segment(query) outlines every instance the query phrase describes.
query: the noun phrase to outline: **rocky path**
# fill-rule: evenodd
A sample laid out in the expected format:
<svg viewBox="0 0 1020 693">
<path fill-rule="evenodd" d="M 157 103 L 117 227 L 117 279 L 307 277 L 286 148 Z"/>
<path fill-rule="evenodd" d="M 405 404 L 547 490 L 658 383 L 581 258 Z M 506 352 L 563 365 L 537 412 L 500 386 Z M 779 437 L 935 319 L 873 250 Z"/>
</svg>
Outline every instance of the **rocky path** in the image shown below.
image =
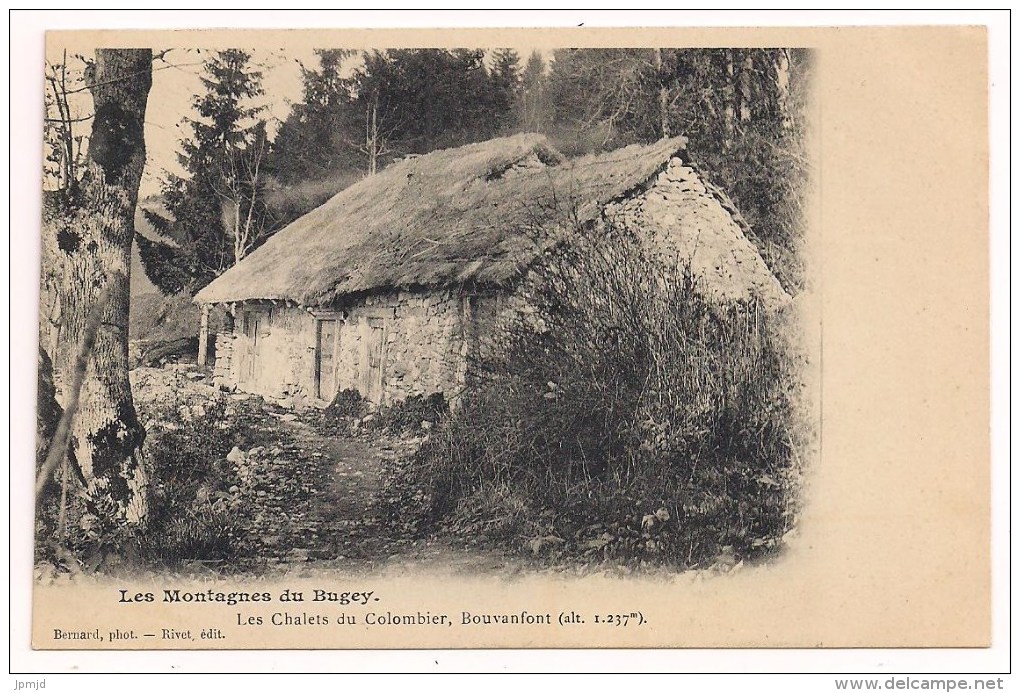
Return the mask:
<svg viewBox="0 0 1020 693">
<path fill-rule="evenodd" d="M 381 436 L 348 438 L 323 435 L 305 421 L 280 419 L 278 431 L 282 439 L 281 454 L 272 458 L 267 478 L 281 480 L 260 497 L 264 515 L 256 533 L 258 544 L 251 559 L 261 565 L 322 570 L 403 570 L 430 567 L 449 572 L 486 572 L 511 568 L 502 554 L 440 538 L 420 539 L 409 533 L 405 527 L 388 519 L 381 506 L 385 465 L 414 450 L 421 440 Z"/>
<path fill-rule="evenodd" d="M 181 430 L 187 421 L 208 421 L 209 412 L 220 411 L 212 425 L 238 432 L 239 439 L 226 460 L 245 470 L 248 481 L 229 489 L 244 504 L 245 528 L 238 553 L 243 558 L 231 560 L 232 569 L 253 573 L 278 570 L 368 571 L 380 569 L 416 569 L 427 565 L 454 572 L 504 570 L 508 560 L 498 552 L 483 549 L 474 537 L 419 538 L 409 526 L 391 518 L 385 510 L 388 472 L 420 446 L 422 437 L 387 434 L 377 431 L 342 435 L 327 432 L 317 411 L 298 414 L 250 395 L 219 393 L 184 366 L 164 369 L 146 368 L 133 370 L 133 389 L 143 418 L 157 440 L 160 431 Z"/>
<path fill-rule="evenodd" d="M 258 474 L 266 481 L 258 491 L 252 562 L 297 563 L 308 561 L 334 561 L 372 564 L 405 544 L 406 540 L 386 524 L 377 504 L 384 462 L 396 454 L 398 447 L 409 448 L 406 443 L 384 439 L 336 438 L 321 435 L 307 422 L 279 417 L 276 431 L 281 442 L 262 463 L 267 467 Z"/>
</svg>

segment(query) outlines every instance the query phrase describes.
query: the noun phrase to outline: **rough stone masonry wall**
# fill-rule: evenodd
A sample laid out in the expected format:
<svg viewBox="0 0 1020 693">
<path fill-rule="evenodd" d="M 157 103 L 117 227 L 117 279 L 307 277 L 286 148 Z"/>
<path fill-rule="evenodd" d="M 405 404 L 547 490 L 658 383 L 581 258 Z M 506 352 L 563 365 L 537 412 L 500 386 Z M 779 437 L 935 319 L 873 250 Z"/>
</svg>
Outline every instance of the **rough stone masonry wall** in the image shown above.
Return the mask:
<svg viewBox="0 0 1020 693">
<path fill-rule="evenodd" d="M 216 361 L 214 367 L 214 382 L 219 386 L 251 392 L 270 398 L 310 398 L 314 361 L 314 321 L 306 311 L 296 306 L 257 304 L 238 304 L 233 331 L 216 334 Z M 260 319 L 254 378 L 242 373 L 246 368 L 245 360 L 251 357 L 251 338 L 244 334 L 245 312 L 258 315 Z"/>
<path fill-rule="evenodd" d="M 233 333 L 216 334 L 216 361 L 213 372 L 217 383 L 279 400 L 286 405 L 314 401 L 315 385 L 316 316 L 337 321 L 335 371 L 337 391 L 347 389 L 364 390 L 367 340 L 370 320 L 383 324 L 383 403 L 387 404 L 413 396 L 441 392 L 449 398 L 459 392 L 465 380 L 471 320 L 468 299 L 454 292 L 405 292 L 401 291 L 368 297 L 330 311 L 316 311 L 315 315 L 301 307 L 289 306 L 266 307 L 250 304 L 238 307 Z M 255 379 L 242 377 L 245 357 L 241 353 L 251 339 L 243 333 L 244 311 L 260 313 L 260 328 Z"/>
<path fill-rule="evenodd" d="M 449 399 L 459 393 L 465 381 L 468 350 L 497 328 L 510 311 L 530 311 L 523 296 L 464 296 L 452 291 L 415 292 L 393 291 L 337 307 L 335 312 L 316 314 L 337 319 L 336 388 L 363 391 L 366 343 L 370 319 L 383 321 L 385 336 L 382 403 L 391 403 L 412 396 L 443 392 Z M 653 244 L 663 261 L 688 263 L 705 291 L 722 300 L 746 299 L 754 293 L 768 305 L 780 305 L 790 300 L 731 214 L 691 169 L 675 157 L 642 194 L 606 208 L 606 216 L 630 227 Z M 301 306 L 239 305 L 233 334 L 217 334 L 215 376 L 218 382 L 292 403 L 311 401 L 315 390 L 316 319 Z M 249 338 L 243 335 L 243 310 L 260 310 L 261 322 L 256 378 L 246 381 L 239 372 L 245 358 L 241 352 Z"/>
<path fill-rule="evenodd" d="M 213 375 L 214 383 L 218 386 L 222 385 L 229 386 L 233 384 L 233 380 L 231 370 L 234 340 L 234 336 L 233 332 L 225 333 L 222 332 L 215 335 L 215 361 L 213 369 Z"/>
<path fill-rule="evenodd" d="M 311 315 L 305 309 L 295 306 L 273 307 L 267 322 L 264 316 L 261 325 L 262 333 L 258 347 L 258 366 L 256 370 L 256 391 L 267 396 L 300 401 L 305 400 L 310 401 L 313 396 L 315 357 L 315 325 Z M 286 401 L 287 406 L 293 402 Z"/>
<path fill-rule="evenodd" d="M 365 351 L 370 319 L 382 320 L 384 327 L 383 403 L 392 403 L 414 395 L 427 395 L 441 391 L 448 399 L 459 392 L 465 380 L 467 345 L 465 325 L 465 299 L 456 293 L 448 291 L 422 292 L 406 292 L 402 291 L 368 297 L 354 305 L 346 307 L 348 321 L 340 327 L 337 378 L 339 391 L 348 388 L 362 390 Z"/>
<path fill-rule="evenodd" d="M 789 297 L 732 215 L 706 186 L 693 169 L 687 166 L 678 158 L 673 158 L 645 192 L 623 202 L 607 207 L 605 216 L 633 228 L 651 242 L 661 260 L 670 263 L 687 263 L 700 284 L 709 295 L 722 300 L 742 300 L 756 294 L 766 305 L 775 307 L 789 301 Z"/>
</svg>

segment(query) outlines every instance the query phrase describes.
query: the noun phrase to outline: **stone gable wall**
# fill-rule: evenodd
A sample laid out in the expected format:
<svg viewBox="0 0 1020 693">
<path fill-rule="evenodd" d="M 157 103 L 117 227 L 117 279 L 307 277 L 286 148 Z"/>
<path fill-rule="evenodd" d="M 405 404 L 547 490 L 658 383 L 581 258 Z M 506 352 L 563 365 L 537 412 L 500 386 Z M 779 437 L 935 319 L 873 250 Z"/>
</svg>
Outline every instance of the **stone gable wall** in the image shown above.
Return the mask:
<svg viewBox="0 0 1020 693">
<path fill-rule="evenodd" d="M 722 301 L 745 300 L 755 295 L 768 306 L 777 307 L 789 301 L 789 297 L 762 258 L 756 247 L 720 200 L 712 193 L 691 167 L 687 166 L 678 158 L 673 158 L 663 171 L 659 173 L 644 193 L 606 207 L 606 217 L 633 229 L 652 245 L 661 261 L 668 264 L 687 263 L 707 295 Z"/>
</svg>

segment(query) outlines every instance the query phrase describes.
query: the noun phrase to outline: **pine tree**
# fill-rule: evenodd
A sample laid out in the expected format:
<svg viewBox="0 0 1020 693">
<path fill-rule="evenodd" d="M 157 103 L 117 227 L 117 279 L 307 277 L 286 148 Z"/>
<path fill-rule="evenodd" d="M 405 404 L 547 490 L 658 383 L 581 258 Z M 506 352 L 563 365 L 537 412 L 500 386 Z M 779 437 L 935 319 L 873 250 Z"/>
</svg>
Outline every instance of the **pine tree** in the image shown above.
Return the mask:
<svg viewBox="0 0 1020 693">
<path fill-rule="evenodd" d="M 270 226 L 269 214 L 265 203 L 266 165 L 269 144 L 264 123 L 257 119 L 264 107 L 252 104 L 253 100 L 262 95 L 262 74 L 252 63 L 250 54 L 242 50 L 230 49 L 217 52 L 204 63 L 201 81 L 206 91 L 193 99 L 195 116 L 184 120 L 191 130 L 191 136 L 181 141 L 178 158 L 186 175 L 169 174 L 163 181 L 162 194 L 167 213 L 146 209 L 146 217 L 163 239 L 156 241 L 137 235 L 140 253 L 147 276 L 166 294 L 196 291 L 241 259 L 269 234 Z"/>
<path fill-rule="evenodd" d="M 520 124 L 522 89 L 520 60 L 517 52 L 512 49 L 499 49 L 493 53 L 491 66 L 489 70 L 489 83 L 488 87 L 491 113 L 496 131 L 508 131 L 517 128 Z"/>
<path fill-rule="evenodd" d="M 556 51 L 546 90 L 552 103 L 559 148 L 572 153 L 612 148 L 633 142 L 649 142 L 679 134 L 688 138 L 688 155 L 703 167 L 710 179 L 728 192 L 752 226 L 766 261 L 788 289 L 795 292 L 802 281 L 795 257 L 798 240 L 799 189 L 806 175 L 805 159 L 800 149 L 804 126 L 798 115 L 803 105 L 795 103 L 806 73 L 807 52 L 785 49 L 569 49 Z"/>
<path fill-rule="evenodd" d="M 539 51 L 533 51 L 524 68 L 521 79 L 521 121 L 523 129 L 530 132 L 542 132 L 546 121 L 547 102 L 545 98 L 546 64 Z"/>
<path fill-rule="evenodd" d="M 521 121 L 521 67 L 515 51 L 503 48 L 490 56 L 491 67 L 487 68 L 484 50 L 463 49 L 398 49 L 367 51 L 360 55 L 360 64 L 345 77 L 340 69 L 352 52 L 338 49 L 319 51 L 319 68 L 303 70 L 304 96 L 302 103 L 296 104 L 277 135 L 271 158 L 272 175 L 282 184 L 291 185 L 309 181 L 342 180 L 353 172 L 370 175 L 396 158 L 482 140 L 517 129 Z"/>
<path fill-rule="evenodd" d="M 350 49 L 318 49 L 316 53 L 319 65 L 315 68 L 301 67 L 303 86 L 303 100 L 295 105 L 277 133 L 269 160 L 271 175 L 283 185 L 336 177 L 359 164 L 360 157 L 347 138 L 353 110 L 351 80 L 342 74 L 344 62 L 355 53 Z"/>
<path fill-rule="evenodd" d="M 390 157 L 426 152 L 490 138 L 495 134 L 505 110 L 495 111 L 492 79 L 484 63 L 485 51 L 473 49 L 399 49 L 365 54 L 363 65 L 354 73 L 354 109 L 362 120 L 352 133 L 351 140 L 366 142 L 365 131 L 376 129 Z"/>
</svg>

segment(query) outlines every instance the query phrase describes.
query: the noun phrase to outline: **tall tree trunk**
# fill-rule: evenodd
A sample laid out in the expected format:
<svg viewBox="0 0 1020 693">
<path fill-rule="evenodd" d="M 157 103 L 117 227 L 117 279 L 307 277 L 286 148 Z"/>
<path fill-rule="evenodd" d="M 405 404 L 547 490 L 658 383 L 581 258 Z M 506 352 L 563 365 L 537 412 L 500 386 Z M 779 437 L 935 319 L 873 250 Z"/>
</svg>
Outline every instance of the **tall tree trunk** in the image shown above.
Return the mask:
<svg viewBox="0 0 1020 693">
<path fill-rule="evenodd" d="M 776 50 L 774 63 L 777 97 L 777 106 L 779 111 L 781 124 L 784 129 L 790 129 L 792 122 L 790 116 L 789 94 L 790 90 L 790 50 L 784 48 Z"/>
<path fill-rule="evenodd" d="M 724 151 L 730 149 L 733 141 L 735 110 L 734 59 L 733 50 L 727 48 L 724 52 L 724 71 L 725 69 L 723 96 L 724 101 L 723 116 L 723 131 L 724 135 L 723 144 Z"/>
<path fill-rule="evenodd" d="M 660 128 L 660 135 L 661 139 L 668 139 L 671 135 L 668 112 L 668 91 L 663 66 L 662 49 L 657 47 L 654 51 L 654 62 L 658 87 L 658 117 Z"/>
<path fill-rule="evenodd" d="M 376 174 L 378 167 L 378 159 L 383 153 L 384 147 L 379 130 L 378 117 L 378 93 L 375 93 L 373 100 L 366 110 L 366 117 L 365 134 L 366 138 L 365 151 L 368 157 L 369 171 L 369 176 Z"/>
<path fill-rule="evenodd" d="M 750 122 L 752 115 L 752 81 L 754 65 L 753 62 L 753 54 L 751 50 L 745 50 L 743 59 L 739 75 L 740 89 L 740 110 L 739 108 L 740 122 L 743 124 Z"/>
<path fill-rule="evenodd" d="M 130 257 L 139 184 L 145 160 L 144 117 L 151 80 L 151 49 L 98 49 L 94 66 L 85 74 L 94 100 L 95 117 L 81 181 L 46 197 L 43 226 L 45 267 L 43 292 L 58 291 L 57 297 L 44 297 L 45 304 L 59 304 L 60 335 L 53 356 L 54 368 L 65 383 L 73 381 L 75 360 L 91 309 L 106 286 L 110 288 L 94 344 L 85 361 L 79 404 L 72 426 L 71 450 L 81 470 L 90 511 L 105 525 L 142 523 L 147 515 L 148 480 L 141 454 L 144 431 L 136 417 L 128 377 L 128 325 Z"/>
<path fill-rule="evenodd" d="M 372 103 L 371 111 L 370 134 L 369 138 L 370 158 L 370 175 L 374 175 L 377 171 L 378 145 L 377 108 L 377 99 Z"/>
<path fill-rule="evenodd" d="M 530 89 L 525 92 L 524 100 L 525 108 L 524 127 L 527 132 L 542 132 L 543 125 L 542 118 L 544 105 L 542 89 L 540 85 L 533 85 Z"/>
<path fill-rule="evenodd" d="M 233 210 L 234 244 L 234 265 L 238 264 L 244 257 L 245 243 L 241 226 L 241 196 L 238 191 L 237 198 L 232 202 Z"/>
</svg>

